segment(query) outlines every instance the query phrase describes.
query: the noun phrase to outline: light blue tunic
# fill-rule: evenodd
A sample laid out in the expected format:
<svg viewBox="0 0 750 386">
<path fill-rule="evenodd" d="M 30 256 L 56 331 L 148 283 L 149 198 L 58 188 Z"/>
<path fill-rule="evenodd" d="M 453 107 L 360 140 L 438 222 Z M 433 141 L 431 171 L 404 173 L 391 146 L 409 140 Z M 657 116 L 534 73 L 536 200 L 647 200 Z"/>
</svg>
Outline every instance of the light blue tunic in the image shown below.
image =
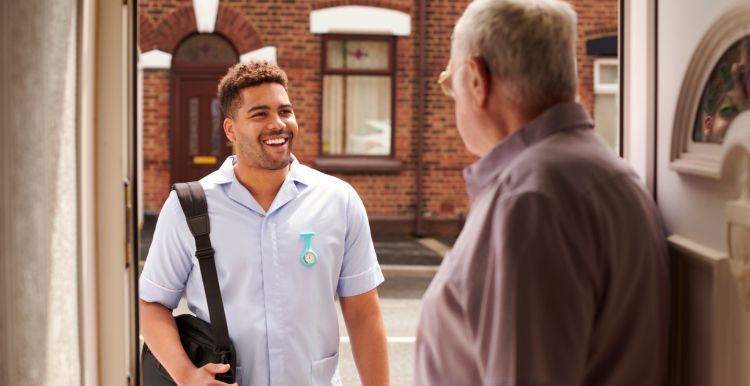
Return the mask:
<svg viewBox="0 0 750 386">
<path fill-rule="evenodd" d="M 233 168 L 234 157 L 229 157 L 220 169 L 200 181 L 206 192 L 211 229 L 210 233 L 230 336 L 237 353 L 238 383 L 243 386 L 256 385 L 340 385 L 338 370 L 339 331 L 334 294 L 344 297 L 359 295 L 375 288 L 384 280 L 375 254 L 366 213 L 362 201 L 349 184 L 293 161 L 289 173 L 268 212 L 264 211 L 248 191 L 236 179 Z M 176 308 L 183 292 L 187 290 L 188 308 L 201 319 L 210 321 L 194 240 L 188 228 L 176 194 L 172 192 L 160 213 L 153 240 L 139 284 L 140 298 L 148 302 L 157 302 L 171 309 Z M 315 265 L 307 266 L 299 259 L 306 246 L 300 232 L 315 232 L 310 245 L 319 258 Z"/>
</svg>

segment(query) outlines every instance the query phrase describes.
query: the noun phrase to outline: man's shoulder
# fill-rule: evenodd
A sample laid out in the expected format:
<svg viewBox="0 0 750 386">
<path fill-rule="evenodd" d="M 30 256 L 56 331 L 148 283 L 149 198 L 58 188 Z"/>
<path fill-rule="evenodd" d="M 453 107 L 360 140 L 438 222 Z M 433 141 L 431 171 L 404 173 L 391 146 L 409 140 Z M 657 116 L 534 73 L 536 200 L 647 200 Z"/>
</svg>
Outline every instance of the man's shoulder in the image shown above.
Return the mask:
<svg viewBox="0 0 750 386">
<path fill-rule="evenodd" d="M 553 135 L 522 152 L 509 168 L 508 172 L 500 183 L 504 185 L 504 190 L 508 192 L 536 192 L 555 197 L 565 196 L 575 198 L 590 189 L 615 178 L 634 175 L 634 172 L 627 163 L 615 155 L 614 151 L 591 130 L 574 130 Z"/>
</svg>

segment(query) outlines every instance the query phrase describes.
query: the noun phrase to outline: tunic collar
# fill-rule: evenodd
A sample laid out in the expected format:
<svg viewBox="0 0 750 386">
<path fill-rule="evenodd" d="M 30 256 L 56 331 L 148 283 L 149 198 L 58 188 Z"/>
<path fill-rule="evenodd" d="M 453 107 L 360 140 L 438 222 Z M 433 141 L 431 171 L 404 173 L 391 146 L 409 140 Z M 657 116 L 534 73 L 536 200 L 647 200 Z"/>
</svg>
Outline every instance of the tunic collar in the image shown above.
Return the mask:
<svg viewBox="0 0 750 386">
<path fill-rule="evenodd" d="M 506 138 L 476 162 L 463 171 L 466 183 L 467 191 L 472 201 L 476 200 L 484 188 L 496 180 L 505 169 L 526 149 L 550 135 L 558 132 L 576 129 L 589 129 L 593 127 L 594 123 L 584 105 L 577 102 L 567 102 L 552 106 L 517 131 Z"/>
<path fill-rule="evenodd" d="M 217 176 L 214 182 L 217 184 L 225 184 L 230 183 L 229 192 L 229 197 L 233 200 L 260 214 L 267 214 L 273 212 L 299 195 L 300 191 L 297 185 L 301 185 L 300 188 L 308 186 L 305 170 L 299 163 L 295 157 L 291 154 L 291 165 L 290 170 L 286 178 L 267 213 L 262 208 L 252 196 L 248 190 L 238 181 L 234 172 L 234 165 L 236 162 L 236 156 L 229 156 L 220 168 Z"/>
</svg>

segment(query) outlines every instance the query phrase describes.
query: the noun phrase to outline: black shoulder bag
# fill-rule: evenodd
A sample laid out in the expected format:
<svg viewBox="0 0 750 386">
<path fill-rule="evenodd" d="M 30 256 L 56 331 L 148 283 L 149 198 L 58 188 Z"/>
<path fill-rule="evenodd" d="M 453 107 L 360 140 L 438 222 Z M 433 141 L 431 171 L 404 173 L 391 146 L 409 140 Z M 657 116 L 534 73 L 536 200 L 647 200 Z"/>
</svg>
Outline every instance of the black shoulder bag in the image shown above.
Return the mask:
<svg viewBox="0 0 750 386">
<path fill-rule="evenodd" d="M 180 315 L 175 318 L 181 342 L 189 358 L 197 368 L 210 363 L 230 364 L 229 372 L 216 375 L 215 379 L 228 384 L 235 383 L 236 365 L 236 353 L 230 341 L 214 258 L 214 252 L 209 239 L 210 227 L 205 193 L 199 182 L 175 183 L 171 189 L 176 191 L 190 230 L 196 241 L 196 256 L 199 261 L 211 322 L 210 324 L 192 315 Z M 175 382 L 144 343 L 142 355 L 143 386 L 176 386 Z"/>
</svg>

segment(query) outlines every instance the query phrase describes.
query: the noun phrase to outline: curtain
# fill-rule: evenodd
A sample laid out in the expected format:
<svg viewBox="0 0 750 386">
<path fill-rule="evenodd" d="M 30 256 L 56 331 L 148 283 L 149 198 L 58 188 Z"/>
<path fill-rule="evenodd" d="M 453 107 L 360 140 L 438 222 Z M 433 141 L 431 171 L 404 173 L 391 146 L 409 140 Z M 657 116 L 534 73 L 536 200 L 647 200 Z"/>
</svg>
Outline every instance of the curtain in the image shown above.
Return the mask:
<svg viewBox="0 0 750 386">
<path fill-rule="evenodd" d="M 389 155 L 391 151 L 391 76 L 351 75 L 324 75 L 322 133 L 323 153 L 333 154 L 372 155 Z"/>
<path fill-rule="evenodd" d="M 77 81 L 77 19 L 79 2 L 74 0 L 26 0 L 0 2 L 0 132 L 0 173 L 3 183 L 0 193 L 0 331 L 0 385 L 81 385 L 81 352 L 79 347 L 78 222 L 76 99 Z"/>
<path fill-rule="evenodd" d="M 349 154 L 389 155 L 391 140 L 391 76 L 366 76 L 356 75 L 346 77 L 347 94 L 346 113 L 346 147 L 344 153 Z"/>
<path fill-rule="evenodd" d="M 374 155 L 389 155 L 391 151 L 391 76 L 375 75 L 324 75 L 323 87 L 322 152 L 330 154 Z M 385 41 L 359 40 L 328 40 L 327 45 L 326 64 L 329 69 L 355 69 L 368 70 L 389 68 L 389 43 Z"/>
</svg>

